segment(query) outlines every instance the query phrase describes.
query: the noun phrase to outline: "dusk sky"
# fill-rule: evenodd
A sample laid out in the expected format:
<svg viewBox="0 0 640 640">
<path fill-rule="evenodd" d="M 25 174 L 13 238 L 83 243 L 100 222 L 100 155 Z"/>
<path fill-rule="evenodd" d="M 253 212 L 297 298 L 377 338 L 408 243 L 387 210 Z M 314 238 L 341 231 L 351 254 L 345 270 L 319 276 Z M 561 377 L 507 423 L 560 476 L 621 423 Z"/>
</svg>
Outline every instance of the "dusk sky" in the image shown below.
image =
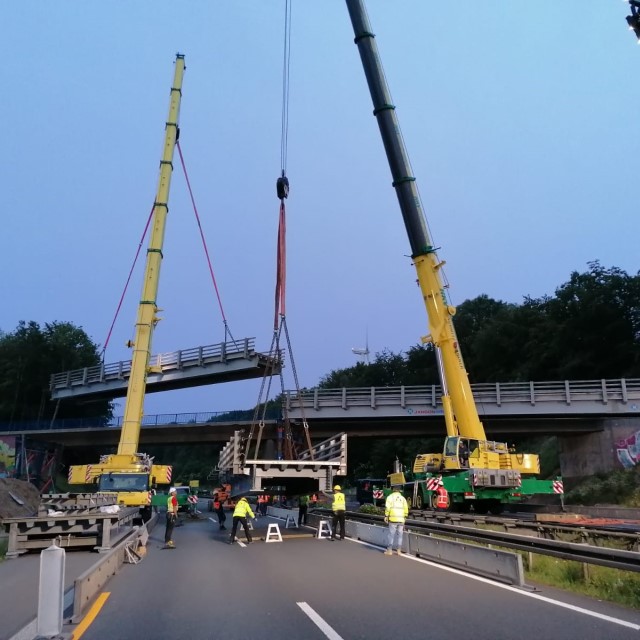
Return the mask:
<svg viewBox="0 0 640 640">
<path fill-rule="evenodd" d="M 176 51 L 186 55 L 180 140 L 230 328 L 235 338 L 256 337 L 260 351 L 271 345 L 278 213 L 275 185 L 280 169 L 284 0 L 89 2 L 2 2 L 3 96 L 1 107 L 4 143 L 0 331 L 14 331 L 19 321 L 71 321 L 103 346 L 154 199 Z M 550 294 L 594 259 L 636 275 L 640 267 L 636 179 L 640 118 L 640 48 L 626 24 L 627 3 L 616 0 L 497 0 L 452 2 L 448 0 L 368 0 L 367 8 L 432 233 L 445 267 L 453 305 L 482 294 L 511 303 Z M 403 353 L 428 332 L 426 314 L 409 257 L 410 250 L 345 4 L 342 0 L 292 0 L 291 76 L 290 81 L 287 320 L 301 385 L 312 387 L 328 372 L 357 363 L 351 347 L 363 347 L 367 333 L 372 355 L 385 349 Z M 162 317 L 154 336 L 154 354 L 222 342 L 224 331 L 182 171 L 176 153 L 158 301 Z M 249 408 L 258 400 L 259 380 L 147 396 L 146 414 Z M 106 353 L 106 362 L 129 359 L 144 264 L 143 251 Z M 286 388 L 293 388 L 290 366 L 285 375 Z"/>
</svg>

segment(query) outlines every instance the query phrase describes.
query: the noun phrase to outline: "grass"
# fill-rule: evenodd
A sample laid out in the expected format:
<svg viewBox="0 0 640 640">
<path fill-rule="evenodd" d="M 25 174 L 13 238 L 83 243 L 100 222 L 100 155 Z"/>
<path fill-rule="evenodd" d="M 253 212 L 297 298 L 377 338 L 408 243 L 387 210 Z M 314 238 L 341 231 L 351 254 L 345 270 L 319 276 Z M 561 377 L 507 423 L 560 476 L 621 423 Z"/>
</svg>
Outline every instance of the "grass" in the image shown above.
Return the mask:
<svg viewBox="0 0 640 640">
<path fill-rule="evenodd" d="M 640 575 L 636 573 L 623 571 L 589 564 L 583 567 L 582 563 L 558 559 L 548 556 L 533 554 L 532 566 L 529 566 L 529 554 L 523 554 L 523 561 L 527 578 L 534 582 L 551 586 L 605 601 L 615 603 L 636 609 L 640 608 Z"/>
</svg>

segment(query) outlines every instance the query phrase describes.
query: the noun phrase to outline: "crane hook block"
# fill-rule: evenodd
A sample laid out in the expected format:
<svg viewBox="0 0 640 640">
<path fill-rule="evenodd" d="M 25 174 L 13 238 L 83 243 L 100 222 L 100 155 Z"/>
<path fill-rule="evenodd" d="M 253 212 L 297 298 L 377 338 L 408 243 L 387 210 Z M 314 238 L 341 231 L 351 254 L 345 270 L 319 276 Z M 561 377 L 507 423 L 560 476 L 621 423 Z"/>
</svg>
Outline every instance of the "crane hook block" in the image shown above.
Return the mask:
<svg viewBox="0 0 640 640">
<path fill-rule="evenodd" d="M 289 189 L 289 182 L 287 177 L 283 175 L 283 176 L 278 178 L 276 183 L 277 191 L 277 197 L 282 200 L 288 197 Z"/>
</svg>

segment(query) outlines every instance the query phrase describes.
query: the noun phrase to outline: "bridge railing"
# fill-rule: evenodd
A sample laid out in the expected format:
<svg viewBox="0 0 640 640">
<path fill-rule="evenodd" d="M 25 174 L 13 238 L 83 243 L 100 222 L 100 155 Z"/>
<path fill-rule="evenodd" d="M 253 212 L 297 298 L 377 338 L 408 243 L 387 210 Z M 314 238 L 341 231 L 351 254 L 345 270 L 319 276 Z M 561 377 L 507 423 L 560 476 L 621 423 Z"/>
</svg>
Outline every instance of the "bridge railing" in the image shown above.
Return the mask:
<svg viewBox="0 0 640 640">
<path fill-rule="evenodd" d="M 539 403 L 549 402 L 570 404 L 585 401 L 606 404 L 611 401 L 617 401 L 626 404 L 630 398 L 636 400 L 640 399 L 640 379 L 626 379 L 622 378 L 590 381 L 517 382 L 509 383 L 480 383 L 471 385 L 475 402 L 500 406 L 511 403 L 527 404 L 534 406 Z M 374 408 L 386 406 L 401 406 L 429 405 L 436 407 L 441 405 L 442 390 L 440 385 L 421 386 L 367 387 L 354 388 L 318 389 L 285 392 L 285 403 L 288 411 L 294 411 L 299 408 L 318 410 L 339 407 L 343 409 L 362 407 Z"/>
<path fill-rule="evenodd" d="M 150 366 L 159 368 L 163 373 L 168 371 L 185 369 L 191 367 L 199 367 L 210 364 L 219 363 L 238 358 L 250 359 L 256 356 L 264 358 L 269 357 L 255 352 L 255 338 L 246 338 L 232 342 L 224 342 L 216 344 L 190 348 L 174 352 L 155 354 L 150 359 Z M 50 391 L 77 386 L 82 386 L 116 380 L 123 380 L 129 377 L 131 369 L 131 361 L 127 360 L 64 372 L 52 374 L 50 378 Z M 271 358 L 275 363 L 283 358 L 281 353 L 277 357 Z"/>
<path fill-rule="evenodd" d="M 254 409 L 246 410 L 217 411 L 203 412 L 143 415 L 141 427 L 167 426 L 216 423 L 249 423 L 253 420 Z M 121 428 L 123 420 L 123 416 L 109 418 L 105 417 L 94 417 L 59 419 L 53 421 L 49 420 L 37 420 L 14 423 L 0 423 L 0 432 L 19 432 L 78 429 L 113 428 Z M 281 411 L 277 408 L 267 408 L 265 416 L 266 420 L 276 420 L 280 418 Z"/>
</svg>

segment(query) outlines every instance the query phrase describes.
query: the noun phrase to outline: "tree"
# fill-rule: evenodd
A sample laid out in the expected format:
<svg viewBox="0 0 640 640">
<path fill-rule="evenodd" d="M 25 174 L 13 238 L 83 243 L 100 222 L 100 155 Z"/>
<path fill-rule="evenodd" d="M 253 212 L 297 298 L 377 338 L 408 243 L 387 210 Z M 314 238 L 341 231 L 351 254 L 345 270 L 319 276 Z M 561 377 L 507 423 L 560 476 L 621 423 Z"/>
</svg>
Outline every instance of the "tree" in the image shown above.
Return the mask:
<svg viewBox="0 0 640 640">
<path fill-rule="evenodd" d="M 27 420 L 61 418 L 92 416 L 111 417 L 111 403 L 107 401 L 79 404 L 72 401 L 60 402 L 56 413 L 56 403 L 49 399 L 49 376 L 57 372 L 99 365 L 100 359 L 98 348 L 82 329 L 67 322 L 46 323 L 42 329 L 38 323 L 21 321 L 12 333 L 0 332 L 0 421 L 17 422 Z"/>
</svg>

